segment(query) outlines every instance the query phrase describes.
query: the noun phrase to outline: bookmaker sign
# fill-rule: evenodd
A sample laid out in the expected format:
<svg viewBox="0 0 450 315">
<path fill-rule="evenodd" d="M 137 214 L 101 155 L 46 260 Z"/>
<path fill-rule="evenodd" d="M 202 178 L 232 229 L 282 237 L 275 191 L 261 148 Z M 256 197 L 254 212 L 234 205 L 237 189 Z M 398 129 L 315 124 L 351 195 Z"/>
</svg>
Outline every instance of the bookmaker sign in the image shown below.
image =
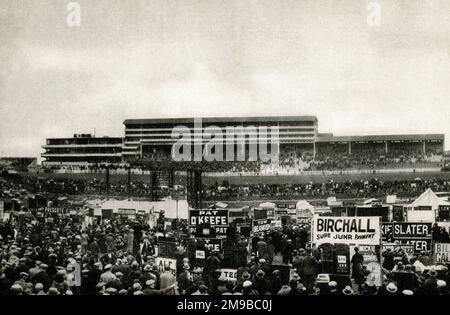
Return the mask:
<svg viewBox="0 0 450 315">
<path fill-rule="evenodd" d="M 435 246 L 435 262 L 438 263 L 446 264 L 450 263 L 449 255 L 450 251 L 450 244 L 446 243 L 436 243 Z"/>
<path fill-rule="evenodd" d="M 380 217 L 313 217 L 313 243 L 317 244 L 328 243 L 339 243 L 361 245 L 379 245 L 381 240 L 380 225 Z"/>
</svg>

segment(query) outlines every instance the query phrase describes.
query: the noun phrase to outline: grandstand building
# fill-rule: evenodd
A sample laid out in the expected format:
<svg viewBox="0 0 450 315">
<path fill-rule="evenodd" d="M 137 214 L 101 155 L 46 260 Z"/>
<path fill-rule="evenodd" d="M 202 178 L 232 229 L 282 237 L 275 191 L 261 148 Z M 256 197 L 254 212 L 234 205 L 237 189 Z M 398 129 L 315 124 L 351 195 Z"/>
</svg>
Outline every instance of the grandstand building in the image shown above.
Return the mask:
<svg viewBox="0 0 450 315">
<path fill-rule="evenodd" d="M 443 167 L 443 160 L 445 136 L 440 134 L 373 135 L 367 136 L 335 136 L 330 133 L 318 133 L 318 118 L 314 116 L 283 116 L 279 117 L 250 117 L 202 118 L 200 126 L 195 118 L 129 119 L 124 121 L 125 130 L 124 138 L 100 138 L 89 135 L 76 135 L 72 138 L 54 139 L 47 139 L 47 143 L 43 147 L 46 151 L 41 156 L 46 160 L 43 164 L 48 166 L 93 164 L 98 163 L 130 163 L 137 160 L 146 161 L 166 161 L 172 159 L 172 146 L 180 139 L 172 134 L 174 128 L 182 126 L 194 135 L 187 142 L 192 145 L 201 141 L 203 148 L 211 140 L 207 135 L 220 130 L 225 138 L 227 128 L 232 127 L 236 130 L 241 130 L 245 135 L 245 157 L 248 158 L 248 150 L 251 143 L 258 145 L 261 135 L 258 131 L 262 127 L 267 127 L 269 133 L 270 127 L 279 127 L 279 165 L 274 166 L 269 163 L 253 163 L 250 168 L 252 172 L 280 173 L 300 173 L 306 171 L 316 172 L 350 170 L 370 170 L 394 168 L 409 171 L 424 169 L 440 171 Z M 232 166 L 236 172 L 242 167 L 249 169 L 247 165 L 240 164 Z M 196 132 L 202 135 L 200 139 L 195 137 Z M 225 145 L 223 155 L 227 154 Z M 233 154 L 237 152 L 236 145 Z"/>
<path fill-rule="evenodd" d="M 120 163 L 122 160 L 122 146 L 123 138 L 117 137 L 95 137 L 90 134 L 75 134 L 72 138 L 51 138 L 46 140 L 46 144 L 42 147 L 46 150 L 41 156 L 45 159 L 42 164 L 45 166 L 80 166 L 99 163 Z"/>
<path fill-rule="evenodd" d="M 318 132 L 318 121 L 316 116 L 290 116 L 288 117 L 249 117 L 227 118 L 202 118 L 201 131 L 204 134 L 218 129 L 225 135 L 227 127 L 242 127 L 246 135 L 246 141 L 247 145 L 258 140 L 258 134 L 247 129 L 249 127 L 254 127 L 257 129 L 262 126 L 270 128 L 275 126 L 279 128 L 279 136 L 280 152 L 285 147 L 298 147 L 313 152 Z M 123 153 L 124 160 L 149 157 L 157 159 L 162 159 L 171 154 L 172 145 L 179 139 L 172 137 L 172 131 L 175 127 L 182 126 L 189 128 L 193 132 L 198 131 L 193 118 L 179 118 L 177 119 L 132 119 L 124 121 L 125 129 L 125 133 Z M 210 140 L 204 140 L 204 143 Z"/>
</svg>

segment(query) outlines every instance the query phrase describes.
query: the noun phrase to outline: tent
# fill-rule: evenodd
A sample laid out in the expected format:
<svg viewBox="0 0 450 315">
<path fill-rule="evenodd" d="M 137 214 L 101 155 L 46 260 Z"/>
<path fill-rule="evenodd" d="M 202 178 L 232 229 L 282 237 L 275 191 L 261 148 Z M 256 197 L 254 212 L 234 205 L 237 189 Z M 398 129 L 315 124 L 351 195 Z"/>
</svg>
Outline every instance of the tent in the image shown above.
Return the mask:
<svg viewBox="0 0 450 315">
<path fill-rule="evenodd" d="M 177 218 L 184 219 L 188 219 L 188 211 L 189 207 L 187 201 L 188 200 L 175 200 L 168 198 L 161 201 L 145 201 L 123 200 L 108 200 L 101 203 L 100 208 L 103 209 L 112 209 L 114 213 L 119 213 L 119 209 L 122 210 L 135 210 L 136 213 L 143 211 L 147 214 L 154 210 L 156 212 L 164 211 L 164 217 L 172 219 Z"/>
<path fill-rule="evenodd" d="M 446 201 L 442 198 L 438 197 L 431 189 L 428 189 L 413 202 L 406 207 L 407 211 L 407 218 L 408 222 L 435 222 L 436 218 L 436 213 L 440 205 L 450 205 L 450 202 Z"/>
<path fill-rule="evenodd" d="M 219 208 L 223 209 L 228 207 L 228 204 L 222 202 L 218 202 L 213 205 L 217 208 Z"/>
<path fill-rule="evenodd" d="M 313 211 L 314 210 L 314 206 L 313 206 L 308 202 L 305 200 L 301 200 L 296 203 L 296 209 L 299 210 L 309 210 Z"/>
<path fill-rule="evenodd" d="M 438 210 L 440 205 L 450 205 L 450 202 L 446 201 L 442 198 L 439 197 L 429 188 L 412 203 L 406 207 L 409 210 L 419 210 L 420 208 L 427 207 L 431 207 L 431 210 Z"/>
<path fill-rule="evenodd" d="M 314 206 L 313 206 L 308 202 L 305 200 L 301 200 L 296 203 L 296 210 L 297 216 L 302 217 L 312 217 L 314 212 Z"/>
</svg>

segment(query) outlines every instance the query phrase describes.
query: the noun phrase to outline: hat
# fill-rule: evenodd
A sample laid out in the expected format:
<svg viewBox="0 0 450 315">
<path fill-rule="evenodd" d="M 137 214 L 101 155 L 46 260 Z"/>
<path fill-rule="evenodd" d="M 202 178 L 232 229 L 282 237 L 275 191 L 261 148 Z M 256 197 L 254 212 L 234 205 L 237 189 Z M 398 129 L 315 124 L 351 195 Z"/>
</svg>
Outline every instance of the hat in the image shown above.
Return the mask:
<svg viewBox="0 0 450 315">
<path fill-rule="evenodd" d="M 337 288 L 337 282 L 336 281 L 332 281 L 328 283 L 329 287 L 335 288 L 336 286 Z"/>
<path fill-rule="evenodd" d="M 111 295 L 115 294 L 117 293 L 117 289 L 112 287 L 110 287 L 105 290 L 106 292 L 107 293 Z"/>
<path fill-rule="evenodd" d="M 247 280 L 248 281 L 244 281 L 243 283 L 243 287 L 245 288 L 250 287 L 252 286 L 252 282 Z"/>
<path fill-rule="evenodd" d="M 262 259 L 259 259 L 259 263 L 261 264 L 266 263 L 266 260 L 264 258 L 260 258 Z"/>
<path fill-rule="evenodd" d="M 55 287 L 50 287 L 48 291 L 48 294 L 51 295 L 59 295 L 59 292 L 57 288 Z"/>
<path fill-rule="evenodd" d="M 112 266 L 111 264 L 107 264 L 104 268 L 104 270 L 109 270 L 113 267 Z"/>
<path fill-rule="evenodd" d="M 139 290 L 137 291 L 136 291 L 132 294 L 135 295 L 143 295 L 143 292 Z"/>
<path fill-rule="evenodd" d="M 39 260 L 36 260 L 35 263 L 36 266 L 39 266 L 43 263 Z"/>
<path fill-rule="evenodd" d="M 446 283 L 444 280 L 439 280 L 441 279 L 437 280 L 437 287 L 440 288 L 446 287 L 447 284 Z"/>
<path fill-rule="evenodd" d="M 413 295 L 414 294 L 413 291 L 409 290 L 403 290 L 402 293 L 404 295 Z"/>
<path fill-rule="evenodd" d="M 344 295 L 353 295 L 353 291 L 351 287 L 350 286 L 346 286 L 343 290 L 344 291 L 342 291 Z"/>
<path fill-rule="evenodd" d="M 397 286 L 393 283 L 392 282 L 388 284 L 386 288 L 388 292 L 392 293 L 396 293 L 397 291 Z"/>
<path fill-rule="evenodd" d="M 41 291 L 45 288 L 44 287 L 42 283 L 36 283 L 35 288 L 36 291 Z"/>
<path fill-rule="evenodd" d="M 11 290 L 14 291 L 21 292 L 23 291 L 23 287 L 19 284 L 14 284 L 11 286 Z"/>
<path fill-rule="evenodd" d="M 128 295 L 128 291 L 124 289 L 123 289 L 119 291 L 119 295 Z"/>
<path fill-rule="evenodd" d="M 97 289 L 103 288 L 104 287 L 106 283 L 102 282 L 99 282 L 96 286 Z"/>
<path fill-rule="evenodd" d="M 138 291 L 139 289 L 140 291 L 142 287 L 141 286 L 139 283 L 134 283 L 133 286 L 133 290 Z"/>
<path fill-rule="evenodd" d="M 20 272 L 20 276 L 23 277 L 28 277 L 28 273 L 24 272 Z"/>
<path fill-rule="evenodd" d="M 47 269 L 48 267 L 48 265 L 44 263 L 40 264 L 39 267 L 43 269 Z"/>
<path fill-rule="evenodd" d="M 151 287 L 155 285 L 156 285 L 156 281 L 152 279 L 148 280 L 144 283 L 148 286 Z"/>
<path fill-rule="evenodd" d="M 244 273 L 243 271 L 242 278 L 243 280 L 247 280 L 251 278 L 251 276 L 249 272 L 245 271 Z"/>
<path fill-rule="evenodd" d="M 125 275 L 121 272 L 119 271 L 118 271 L 114 274 L 118 277 Z"/>
<path fill-rule="evenodd" d="M 263 278 L 265 276 L 265 272 L 263 270 L 259 269 L 256 274 L 257 277 L 259 278 Z"/>
<path fill-rule="evenodd" d="M 146 264 L 143 269 L 145 270 L 143 271 L 151 271 L 152 269 L 150 265 L 148 264 Z"/>
<path fill-rule="evenodd" d="M 102 267 L 102 263 L 101 262 L 97 262 L 93 264 L 95 265 L 93 266 L 101 268 Z"/>
</svg>

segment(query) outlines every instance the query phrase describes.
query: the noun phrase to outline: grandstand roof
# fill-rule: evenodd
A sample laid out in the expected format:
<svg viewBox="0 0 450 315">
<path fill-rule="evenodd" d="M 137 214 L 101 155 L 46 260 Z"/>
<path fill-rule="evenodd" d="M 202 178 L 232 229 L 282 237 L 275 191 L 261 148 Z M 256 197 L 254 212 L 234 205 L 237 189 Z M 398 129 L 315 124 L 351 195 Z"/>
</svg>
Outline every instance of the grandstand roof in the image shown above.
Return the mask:
<svg viewBox="0 0 450 315">
<path fill-rule="evenodd" d="M 317 116 L 264 116 L 262 117 L 203 117 L 202 120 L 205 123 L 235 122 L 281 122 L 304 121 L 312 121 L 317 122 Z M 152 119 L 128 119 L 124 121 L 124 125 L 133 124 L 162 124 L 160 123 L 174 124 L 193 123 L 194 118 L 156 118 Z"/>
<path fill-rule="evenodd" d="M 329 136 L 320 134 L 316 142 L 356 142 L 379 141 L 412 141 L 435 140 L 442 140 L 446 139 L 444 134 L 414 134 L 392 135 L 378 135 L 356 136 Z"/>
</svg>

